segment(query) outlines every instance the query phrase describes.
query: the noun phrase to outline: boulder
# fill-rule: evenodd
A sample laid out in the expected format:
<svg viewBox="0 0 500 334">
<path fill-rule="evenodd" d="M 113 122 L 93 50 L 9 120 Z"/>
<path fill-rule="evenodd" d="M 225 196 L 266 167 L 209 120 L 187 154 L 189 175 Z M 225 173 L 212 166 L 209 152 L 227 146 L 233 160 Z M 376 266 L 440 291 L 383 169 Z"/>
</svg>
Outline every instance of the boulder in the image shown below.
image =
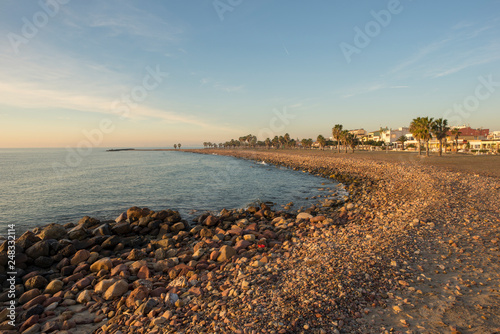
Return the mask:
<svg viewBox="0 0 500 334">
<path fill-rule="evenodd" d="M 128 284 L 125 280 L 121 280 L 116 282 L 107 289 L 103 296 L 104 300 L 112 300 L 119 297 L 123 296 L 128 290 Z"/>
<path fill-rule="evenodd" d="M 71 265 L 77 265 L 85 261 L 90 257 L 90 252 L 87 250 L 83 249 L 76 252 L 76 253 L 71 260 Z"/>
<path fill-rule="evenodd" d="M 63 239 L 67 237 L 67 233 L 65 228 L 62 226 L 58 224 L 53 223 L 48 225 L 40 232 L 39 237 L 43 240 L 54 239 L 58 240 Z"/>
<path fill-rule="evenodd" d="M 21 235 L 16 241 L 16 244 L 26 250 L 38 242 L 42 240 L 31 231 L 27 231 Z"/>
<path fill-rule="evenodd" d="M 68 235 L 71 240 L 83 240 L 87 238 L 87 231 L 84 225 L 78 225 L 70 230 L 69 232 L 68 230 Z"/>
<path fill-rule="evenodd" d="M 100 294 L 105 293 L 108 288 L 116 282 L 116 280 L 114 279 L 105 279 L 96 284 L 95 289 L 94 287 L 94 292 Z"/>
<path fill-rule="evenodd" d="M 30 278 L 24 283 L 26 290 L 37 289 L 43 289 L 47 286 L 48 282 L 44 277 L 40 275 L 37 275 Z"/>
<path fill-rule="evenodd" d="M 177 233 L 185 228 L 185 226 L 183 222 L 177 222 L 179 223 L 175 223 L 172 227 L 171 225 L 170 230 L 173 232 L 171 233 L 177 234 Z"/>
<path fill-rule="evenodd" d="M 104 241 L 101 245 L 102 248 L 105 249 L 110 249 L 115 247 L 119 244 L 121 240 L 119 236 L 113 235 L 115 236 L 111 236 Z"/>
<path fill-rule="evenodd" d="M 79 226 L 81 226 L 86 229 L 90 227 L 94 226 L 100 223 L 100 221 L 96 219 L 92 218 L 88 216 L 84 216 L 83 219 L 82 217 L 78 223 Z"/>
<path fill-rule="evenodd" d="M 111 228 L 111 229 L 113 233 L 121 235 L 130 233 L 132 230 L 132 228 L 128 222 L 124 221 L 124 222 L 117 223 L 116 225 Z"/>
<path fill-rule="evenodd" d="M 32 289 L 25 292 L 19 297 L 19 304 L 24 304 L 29 301 L 40 295 L 41 293 L 39 289 L 35 288 L 36 289 Z"/>
<path fill-rule="evenodd" d="M 138 207 L 132 207 L 128 209 L 126 214 L 129 220 L 137 220 L 144 216 L 148 215 L 144 213 L 143 209 L 142 209 Z"/>
<path fill-rule="evenodd" d="M 41 268 L 48 268 L 53 264 L 54 260 L 50 257 L 45 256 L 41 256 L 37 258 L 36 258 L 34 262 L 35 265 Z"/>
<path fill-rule="evenodd" d="M 130 308 L 136 305 L 136 301 L 142 301 L 146 299 L 149 295 L 150 292 L 148 288 L 144 286 L 139 286 L 130 293 L 126 300 L 126 306 Z"/>
<path fill-rule="evenodd" d="M 120 213 L 120 217 L 119 215 L 115 220 L 115 222 L 119 222 L 123 221 L 127 219 L 127 213 L 125 212 L 121 214 Z"/>
<path fill-rule="evenodd" d="M 40 241 L 29 247 L 24 253 L 33 259 L 35 259 L 41 256 L 48 256 L 50 255 L 50 251 L 49 242 L 47 241 Z"/>
</svg>

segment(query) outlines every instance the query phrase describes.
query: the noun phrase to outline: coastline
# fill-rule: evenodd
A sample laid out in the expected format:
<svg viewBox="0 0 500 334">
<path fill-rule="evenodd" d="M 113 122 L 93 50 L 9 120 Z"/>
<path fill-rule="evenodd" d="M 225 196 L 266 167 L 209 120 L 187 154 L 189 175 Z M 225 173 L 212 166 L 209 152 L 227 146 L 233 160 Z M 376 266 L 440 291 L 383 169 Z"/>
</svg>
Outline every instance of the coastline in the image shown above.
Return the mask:
<svg viewBox="0 0 500 334">
<path fill-rule="evenodd" d="M 203 150 L 183 150 L 185 152 L 226 155 L 262 161 L 336 179 L 346 185 L 350 195 L 346 203 L 324 203 L 302 213 L 286 214 L 272 212 L 266 207 L 224 211 L 219 217 L 199 219 L 201 224 L 190 228 L 173 212 L 151 214 L 135 208 L 128 215 L 138 219 L 130 224 L 123 220 L 100 222 L 85 217 L 71 230 L 53 227 L 44 234 L 72 239 L 69 244 L 59 237 L 57 254 L 66 255 L 56 263 L 55 258 L 48 268 L 57 267 L 51 275 L 46 268 L 23 277 L 22 282 L 38 281 L 38 304 L 20 303 L 18 316 L 24 314 L 25 325 L 63 329 L 67 327 L 69 331 L 95 329 L 97 333 L 130 332 L 251 332 L 258 329 L 286 333 L 299 333 L 305 330 L 321 333 L 351 332 L 418 331 L 436 332 L 457 330 L 463 333 L 494 330 L 500 326 L 499 317 L 492 312 L 498 305 L 496 298 L 498 290 L 498 240 L 494 242 L 498 226 L 498 197 L 486 198 L 486 194 L 498 194 L 499 179 L 448 171 L 434 166 L 425 166 L 414 160 L 392 162 L 361 160 L 349 155 L 316 156 L 303 152 Z M 37 243 L 45 255 L 43 260 L 23 258 L 24 262 L 47 265 L 55 244 L 38 240 L 28 232 L 19 255 Z M 60 291 L 43 293 L 48 281 L 57 281 Z M 424 304 L 430 310 L 426 319 L 419 313 Z M 64 308 L 76 313 L 63 321 Z M 479 300 L 483 308 L 473 307 Z M 84 313 L 87 322 L 77 317 Z M 149 234 L 155 229 L 159 230 L 157 235 Z M 157 239 L 162 232 L 167 237 Z"/>
</svg>

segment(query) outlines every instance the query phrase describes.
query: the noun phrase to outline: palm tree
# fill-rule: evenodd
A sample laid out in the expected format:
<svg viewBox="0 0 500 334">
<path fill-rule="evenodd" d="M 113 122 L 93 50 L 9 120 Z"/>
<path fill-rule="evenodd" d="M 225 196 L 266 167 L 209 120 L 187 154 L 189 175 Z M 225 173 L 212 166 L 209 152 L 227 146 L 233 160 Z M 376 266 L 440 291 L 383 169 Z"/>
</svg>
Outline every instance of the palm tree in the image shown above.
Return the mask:
<svg viewBox="0 0 500 334">
<path fill-rule="evenodd" d="M 340 153 L 340 139 L 342 135 L 343 126 L 340 124 L 336 124 L 332 129 L 332 134 L 335 139 L 336 139 L 337 143 L 338 153 Z"/>
<path fill-rule="evenodd" d="M 450 129 L 450 127 L 448 127 L 448 123 L 446 119 L 440 118 L 435 120 L 434 120 L 431 125 L 431 130 L 434 135 L 439 142 L 439 156 L 442 156 L 443 139 L 445 139 L 447 134 Z"/>
<path fill-rule="evenodd" d="M 280 140 L 279 142 L 279 137 L 277 136 L 275 136 L 272 141 L 274 147 L 277 149 L 279 148 Z"/>
<path fill-rule="evenodd" d="M 406 136 L 403 135 L 401 136 L 396 140 L 399 142 L 401 142 L 402 146 L 402 147 L 403 152 L 405 148 L 404 147 L 404 143 L 408 140 Z"/>
<path fill-rule="evenodd" d="M 353 154 L 354 152 L 354 150 L 358 143 L 358 140 L 355 135 L 351 133 L 346 130 L 345 132 L 344 130 L 344 134 L 343 138 L 345 147 L 345 151 L 347 154 L 347 150 L 349 146 L 352 149 Z"/>
<path fill-rule="evenodd" d="M 180 150 L 181 148 L 181 144 L 179 142 L 177 145 Z"/>
<path fill-rule="evenodd" d="M 308 140 L 305 138 L 301 140 L 301 143 L 303 148 L 307 148 L 308 144 Z"/>
<path fill-rule="evenodd" d="M 322 149 L 323 150 L 326 143 L 326 138 L 325 140 L 324 136 L 320 135 L 317 138 L 318 144 L 319 142 L 320 149 Z"/>
<path fill-rule="evenodd" d="M 279 143 L 281 148 L 284 148 L 285 142 L 286 142 L 284 136 L 279 136 Z"/>
<path fill-rule="evenodd" d="M 271 142 L 270 138 L 266 138 L 265 141 L 265 145 L 268 150 L 271 144 Z"/>
<path fill-rule="evenodd" d="M 429 156 L 429 143 L 430 139 L 432 139 L 431 127 L 433 122 L 433 118 L 426 117 L 422 117 L 421 120 L 421 131 L 422 139 L 426 144 L 426 156 Z"/>
<path fill-rule="evenodd" d="M 453 128 L 451 131 L 451 133 L 454 137 L 454 143 L 456 143 L 456 149 L 455 153 L 459 152 L 458 151 L 458 142 L 459 136 L 461 133 L 459 129 L 460 128 Z"/>
<path fill-rule="evenodd" d="M 177 144 L 174 144 L 174 150 L 178 149 L 177 148 Z"/>
<path fill-rule="evenodd" d="M 284 137 L 285 146 L 289 147 L 288 146 L 288 145 L 291 139 L 289 134 L 287 133 L 286 132 L 284 136 L 283 139 Z"/>
<path fill-rule="evenodd" d="M 422 130 L 421 126 L 422 122 L 422 118 L 420 117 L 416 117 L 418 118 L 413 119 L 411 123 L 410 124 L 409 130 L 417 141 L 418 145 L 418 150 L 420 156 L 421 154 L 421 141 L 423 136 L 422 134 Z"/>
<path fill-rule="evenodd" d="M 340 138 L 342 141 L 345 148 L 345 153 L 347 153 L 348 146 L 348 142 L 350 139 L 350 135 L 349 131 L 345 130 L 344 129 L 341 133 L 341 137 Z"/>
</svg>

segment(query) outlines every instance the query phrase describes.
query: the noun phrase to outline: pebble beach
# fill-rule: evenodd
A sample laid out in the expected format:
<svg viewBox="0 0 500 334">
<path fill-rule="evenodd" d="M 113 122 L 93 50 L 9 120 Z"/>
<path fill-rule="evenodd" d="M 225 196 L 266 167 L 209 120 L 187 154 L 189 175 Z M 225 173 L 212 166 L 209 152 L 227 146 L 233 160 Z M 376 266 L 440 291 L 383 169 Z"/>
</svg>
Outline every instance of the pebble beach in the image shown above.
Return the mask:
<svg viewBox="0 0 500 334">
<path fill-rule="evenodd" d="M 52 224 L 23 233 L 16 239 L 16 328 L 9 326 L 9 283 L 3 283 L 0 298 L 0 333 L 455 333 L 494 333 L 500 331 L 500 182 L 498 178 L 421 163 L 425 159 L 415 155 L 407 159 L 358 159 L 356 155 L 330 152 L 258 150 L 206 150 L 188 150 L 193 153 L 227 155 L 294 169 L 341 182 L 349 196 L 332 187 L 326 187 L 310 208 L 288 210 L 263 204 L 243 209 L 230 209 L 202 214 L 193 221 L 187 221 L 177 212 L 167 209 L 156 212 L 134 206 L 114 220 L 102 221 L 89 217 L 64 225 Z M 2 240 L 0 248 L 0 281 L 7 280 L 8 242 Z"/>
</svg>

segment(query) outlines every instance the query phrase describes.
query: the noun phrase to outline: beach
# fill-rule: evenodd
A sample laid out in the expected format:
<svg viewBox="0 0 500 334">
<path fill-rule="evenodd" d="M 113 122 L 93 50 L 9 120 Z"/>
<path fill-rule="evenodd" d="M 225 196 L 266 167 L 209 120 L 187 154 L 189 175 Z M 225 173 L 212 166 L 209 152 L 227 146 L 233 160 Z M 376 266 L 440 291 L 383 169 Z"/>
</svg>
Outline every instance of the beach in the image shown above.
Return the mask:
<svg viewBox="0 0 500 334">
<path fill-rule="evenodd" d="M 206 150 L 187 150 L 193 153 L 227 155 L 299 170 L 341 182 L 350 194 L 341 200 L 336 196 L 338 189 L 327 188 L 314 206 L 298 212 L 285 212 L 264 205 L 235 210 L 229 208 L 215 215 L 201 215 L 196 223 L 186 221 L 172 210 L 152 212 L 143 208 L 131 208 L 115 221 L 99 221 L 85 216 L 77 224 L 52 225 L 25 233 L 16 242 L 16 262 L 27 271 L 16 282 L 18 329 L 10 332 L 125 333 L 466 333 L 492 333 L 500 331 L 500 281 L 498 228 L 500 224 L 498 157 L 463 157 L 448 155 L 441 159 L 420 157 L 414 154 L 356 152 L 351 154 L 314 150 Z M 1 329 L 7 333 L 7 311 L 0 311 Z M 0 248 L 0 261 L 4 265 L 7 246 L 5 241 Z M 9 302 L 6 290 L 0 296 L 2 306 Z M 489 160 L 474 167 L 473 158 Z"/>
</svg>

